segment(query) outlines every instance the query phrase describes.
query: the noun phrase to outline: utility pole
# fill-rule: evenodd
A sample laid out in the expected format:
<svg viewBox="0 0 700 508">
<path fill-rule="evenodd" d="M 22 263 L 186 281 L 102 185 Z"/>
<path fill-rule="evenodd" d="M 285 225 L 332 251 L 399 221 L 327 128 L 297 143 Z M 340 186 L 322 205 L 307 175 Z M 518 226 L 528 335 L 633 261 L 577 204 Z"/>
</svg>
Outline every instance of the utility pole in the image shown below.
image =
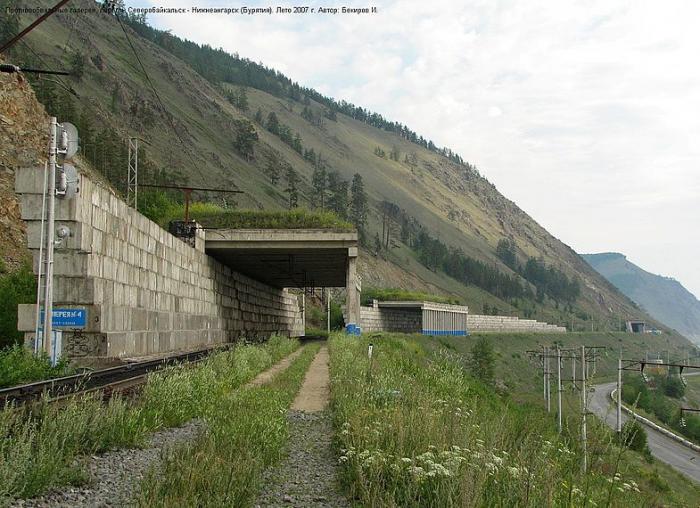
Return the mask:
<svg viewBox="0 0 700 508">
<path fill-rule="evenodd" d="M 542 357 L 543 379 L 543 396 L 545 405 L 546 407 L 547 401 L 547 384 L 546 361 L 546 350 L 544 346 L 540 346 L 542 347 Z"/>
<path fill-rule="evenodd" d="M 41 321 L 41 311 L 42 281 L 44 257 L 44 250 L 45 240 L 44 236 L 45 232 L 47 186 L 48 184 L 48 163 L 44 164 L 44 179 L 42 189 L 43 193 L 42 200 L 41 225 L 37 283 L 37 298 L 36 303 L 35 326 L 34 354 L 38 354 L 41 348 L 39 341 L 39 335 L 42 328 Z"/>
<path fill-rule="evenodd" d="M 587 405 L 586 382 L 586 357 L 585 346 L 582 344 L 581 349 L 582 375 L 582 430 L 581 428 L 582 436 L 583 459 L 582 468 L 584 474 L 587 470 L 587 428 L 586 424 L 587 414 Z"/>
<path fill-rule="evenodd" d="M 575 352 L 574 352 L 571 358 L 572 362 L 572 385 L 574 389 L 576 386 L 576 357 Z"/>
<path fill-rule="evenodd" d="M 78 152 L 78 134 L 75 126 L 67 122 L 58 125 L 56 117 L 50 117 L 50 134 L 48 171 L 44 191 L 48 201 L 46 216 L 45 253 L 43 326 L 41 327 L 42 345 L 41 349 L 47 353 L 53 365 L 57 361 L 60 351 L 54 339 L 53 322 L 53 289 L 54 251 L 57 244 L 55 240 L 55 205 L 57 196 L 62 199 L 73 197 L 78 191 L 78 180 L 77 173 L 74 167 L 66 162 Z M 58 230 L 59 243 L 72 234 L 65 225 Z M 39 276 L 37 294 L 41 293 L 41 280 Z M 44 236 L 42 215 L 42 239 Z M 39 352 L 39 348 L 35 343 L 35 350 Z M 60 154 L 60 167 L 57 160 Z M 37 334 L 35 342 L 39 339 Z"/>
<path fill-rule="evenodd" d="M 622 401 L 621 403 L 622 379 L 622 353 L 620 350 L 620 355 L 618 361 L 617 389 L 617 400 L 616 429 L 618 434 L 620 434 L 622 429 L 621 414 L 621 409 Z"/>
<path fill-rule="evenodd" d="M 326 288 L 327 296 L 327 331 L 330 335 L 331 327 L 331 322 L 330 318 L 331 312 L 331 295 L 330 288 Z"/>
<path fill-rule="evenodd" d="M 551 384 L 550 380 L 551 376 L 550 353 L 550 349 L 551 348 L 547 347 L 546 352 L 546 360 L 545 358 L 546 365 L 546 375 L 547 409 L 547 413 L 551 412 Z"/>
<path fill-rule="evenodd" d="M 560 348 L 557 345 L 557 387 L 558 421 L 558 430 L 561 435 L 562 429 L 562 395 L 561 372 L 561 365 L 562 357 Z"/>
<path fill-rule="evenodd" d="M 56 177 L 57 135 L 57 121 L 56 117 L 50 117 L 49 171 L 47 184 L 48 204 L 45 265 L 44 314 L 42 335 L 43 347 L 44 351 L 51 357 L 52 334 L 53 284 L 54 237 L 55 219 Z"/>
</svg>

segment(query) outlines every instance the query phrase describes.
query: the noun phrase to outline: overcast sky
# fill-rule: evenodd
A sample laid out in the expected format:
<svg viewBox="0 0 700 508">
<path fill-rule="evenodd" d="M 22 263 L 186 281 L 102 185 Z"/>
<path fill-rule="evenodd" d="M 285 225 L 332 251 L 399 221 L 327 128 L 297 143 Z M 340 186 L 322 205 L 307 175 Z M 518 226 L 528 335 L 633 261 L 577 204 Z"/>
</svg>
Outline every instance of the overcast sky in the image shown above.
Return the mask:
<svg viewBox="0 0 700 508">
<path fill-rule="evenodd" d="M 700 64 L 700 2 L 630 0 L 412 1 L 255 3 L 210 0 L 130 1 L 126 5 L 208 6 L 307 5 L 312 7 L 377 6 L 377 15 L 148 15 L 152 25 L 197 42 L 209 44 L 275 68 L 301 84 L 374 110 L 457 152 L 480 169 L 487 178 L 554 235 L 581 253 L 619 251 L 648 271 L 674 277 L 700 297 L 700 235 Z"/>
</svg>

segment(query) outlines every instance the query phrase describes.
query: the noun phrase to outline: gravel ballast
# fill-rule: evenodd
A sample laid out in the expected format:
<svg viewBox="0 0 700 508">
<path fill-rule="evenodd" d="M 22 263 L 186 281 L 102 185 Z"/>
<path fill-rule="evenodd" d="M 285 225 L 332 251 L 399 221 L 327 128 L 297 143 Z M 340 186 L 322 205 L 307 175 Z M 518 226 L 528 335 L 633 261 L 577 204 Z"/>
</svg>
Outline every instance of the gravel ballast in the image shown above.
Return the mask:
<svg viewBox="0 0 700 508">
<path fill-rule="evenodd" d="M 36 498 L 16 500 L 11 506 L 18 507 L 111 507 L 135 506 L 134 498 L 141 480 L 151 465 L 159 464 L 162 452 L 174 446 L 193 440 L 204 427 L 204 422 L 200 420 L 193 420 L 181 427 L 162 430 L 152 435 L 147 446 L 141 449 L 122 449 L 93 456 L 88 459 L 87 470 L 89 481 L 85 486 L 75 487 L 67 487 L 51 491 Z"/>
<path fill-rule="evenodd" d="M 350 505 L 342 494 L 338 480 L 338 462 L 332 447 L 332 427 L 329 414 L 325 412 L 309 413 L 293 410 L 288 412 L 290 431 L 288 453 L 279 465 L 266 471 L 263 480 L 263 488 L 256 502 L 257 507 L 349 507 Z"/>
</svg>

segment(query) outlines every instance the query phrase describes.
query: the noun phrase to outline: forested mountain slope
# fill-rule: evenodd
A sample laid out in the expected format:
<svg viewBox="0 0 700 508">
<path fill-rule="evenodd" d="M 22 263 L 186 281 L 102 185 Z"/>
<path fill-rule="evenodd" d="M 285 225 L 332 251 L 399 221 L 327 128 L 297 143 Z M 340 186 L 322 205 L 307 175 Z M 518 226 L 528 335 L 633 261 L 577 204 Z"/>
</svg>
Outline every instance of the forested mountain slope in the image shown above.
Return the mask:
<svg viewBox="0 0 700 508">
<path fill-rule="evenodd" d="M 52 114 L 77 124 L 82 138 L 83 157 L 118 188 L 123 188 L 126 174 L 126 141 L 129 136 L 142 137 L 141 180 L 241 190 L 245 194 L 205 193 L 195 197 L 225 206 L 265 209 L 289 207 L 293 192 L 298 194 L 298 206 L 331 208 L 343 215 L 353 215 L 352 181 L 360 174 L 367 201 L 365 222 L 361 226 L 364 248 L 361 266 L 364 286 L 395 286 L 456 295 L 474 310 L 519 315 L 582 328 L 617 328 L 620 319 L 641 313 L 631 302 L 566 245 L 559 241 L 503 195 L 473 166 L 448 149 L 441 149 L 411 130 L 357 106 L 335 101 L 297 84 L 278 73 L 240 57 L 184 41 L 168 33 L 156 31 L 136 19 L 125 19 L 122 26 L 114 16 L 103 13 L 55 15 L 32 32 L 9 54 L 15 61 L 71 70 L 74 76 L 59 80 L 31 79 L 38 97 Z M 34 19 L 29 15 L 1 20 L 3 31 L 13 33 Z M 97 6 L 89 0 L 71 2 L 73 6 Z"/>
<path fill-rule="evenodd" d="M 700 343 L 700 301 L 678 281 L 674 279 L 650 273 L 631 262 L 621 253 L 601 253 L 599 254 L 586 254 L 581 256 L 600 273 L 625 294 L 641 306 L 654 317 L 668 326 L 673 328 L 696 343 Z"/>
</svg>

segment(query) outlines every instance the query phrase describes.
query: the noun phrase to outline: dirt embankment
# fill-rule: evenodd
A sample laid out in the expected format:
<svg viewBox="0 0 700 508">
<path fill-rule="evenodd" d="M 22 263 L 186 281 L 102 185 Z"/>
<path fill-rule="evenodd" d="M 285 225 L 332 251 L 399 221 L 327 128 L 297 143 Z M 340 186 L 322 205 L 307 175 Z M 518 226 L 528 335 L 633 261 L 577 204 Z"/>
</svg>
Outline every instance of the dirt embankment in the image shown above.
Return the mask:
<svg viewBox="0 0 700 508">
<path fill-rule="evenodd" d="M 44 153 L 48 145 L 48 119 L 42 105 L 38 102 L 30 85 L 21 75 L 0 73 L 0 258 L 9 269 L 16 268 L 30 257 L 26 242 L 26 228 L 21 218 L 18 198 L 14 191 L 14 178 L 18 167 L 43 165 L 45 160 Z"/>
</svg>

